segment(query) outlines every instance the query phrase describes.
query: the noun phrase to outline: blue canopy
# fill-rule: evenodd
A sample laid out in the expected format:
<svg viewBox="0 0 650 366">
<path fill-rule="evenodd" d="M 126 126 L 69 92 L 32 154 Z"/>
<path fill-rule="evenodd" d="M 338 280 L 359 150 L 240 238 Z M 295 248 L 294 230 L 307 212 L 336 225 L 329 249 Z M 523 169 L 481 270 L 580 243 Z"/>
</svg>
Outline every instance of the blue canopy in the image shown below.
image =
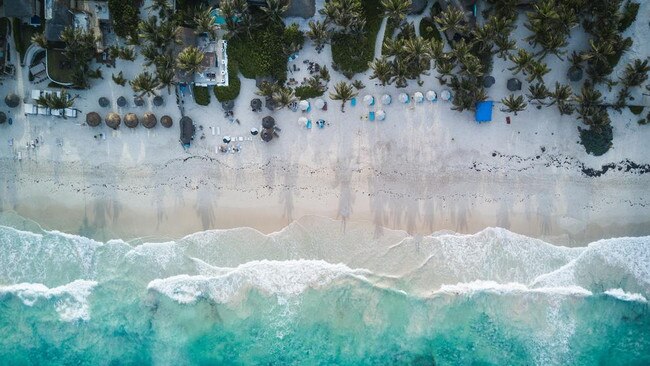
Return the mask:
<svg viewBox="0 0 650 366">
<path fill-rule="evenodd" d="M 492 119 L 492 113 L 493 101 L 483 101 L 477 103 L 476 106 L 475 118 L 477 123 L 486 122 L 490 122 Z"/>
</svg>

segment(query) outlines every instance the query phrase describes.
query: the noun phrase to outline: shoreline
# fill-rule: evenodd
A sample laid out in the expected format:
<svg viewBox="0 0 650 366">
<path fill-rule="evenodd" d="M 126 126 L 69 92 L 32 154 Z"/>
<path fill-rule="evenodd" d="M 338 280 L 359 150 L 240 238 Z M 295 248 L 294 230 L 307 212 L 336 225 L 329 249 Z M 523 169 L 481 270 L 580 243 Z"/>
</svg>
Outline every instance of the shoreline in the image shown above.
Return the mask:
<svg viewBox="0 0 650 366">
<path fill-rule="evenodd" d="M 78 167 L 58 167 L 59 183 L 45 179 L 50 173 L 41 162 L 38 168 L 16 172 L 20 187 L 16 187 L 14 207 L 5 199 L 0 207 L 5 214 L 13 212 L 37 223 L 45 229 L 81 235 L 102 241 L 119 238 L 127 241 L 137 239 L 158 241 L 178 238 L 205 230 L 249 227 L 266 234 L 276 232 L 304 216 L 320 216 L 341 221 L 341 229 L 345 230 L 346 221 L 371 225 L 378 237 L 384 229 L 399 230 L 418 236 L 446 230 L 470 235 L 488 227 L 501 227 L 516 233 L 564 246 L 583 246 L 593 241 L 615 237 L 650 235 L 650 206 L 644 205 L 646 175 L 591 178 L 568 176 L 559 179 L 541 174 L 501 174 L 485 172 L 465 172 L 449 170 L 446 174 L 409 179 L 386 175 L 377 178 L 369 167 L 352 168 L 347 174 L 334 173 L 327 169 L 312 172 L 300 164 L 277 175 L 283 179 L 268 178 L 268 171 L 280 168 L 271 162 L 263 168 L 246 167 L 218 169 L 201 159 L 165 163 L 166 168 L 101 166 L 102 171 L 112 171 L 112 180 L 101 174 L 78 173 Z M 172 177 L 177 164 L 202 173 L 196 177 Z M 607 203 L 590 197 L 594 194 L 609 198 Z M 635 197 L 638 202 L 625 208 L 625 202 Z M 219 175 L 217 171 L 234 171 L 233 176 Z M 132 169 L 140 170 L 140 174 L 133 174 Z M 53 192 L 50 197 L 40 192 Z"/>
</svg>

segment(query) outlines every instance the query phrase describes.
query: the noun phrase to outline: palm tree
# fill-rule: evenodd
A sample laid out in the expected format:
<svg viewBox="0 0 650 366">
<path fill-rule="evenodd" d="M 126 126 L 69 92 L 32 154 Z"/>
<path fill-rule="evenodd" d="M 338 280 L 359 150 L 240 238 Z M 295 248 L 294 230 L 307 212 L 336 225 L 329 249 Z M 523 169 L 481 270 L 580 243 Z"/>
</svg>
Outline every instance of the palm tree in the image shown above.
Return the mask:
<svg viewBox="0 0 650 366">
<path fill-rule="evenodd" d="M 358 92 L 354 90 L 353 86 L 343 81 L 337 83 L 334 87 L 334 93 L 330 93 L 330 98 L 333 100 L 337 100 L 341 101 L 341 111 L 344 112 L 345 103 L 358 95 Z"/>
<path fill-rule="evenodd" d="M 643 61 L 639 59 L 635 59 L 635 60 L 627 64 L 625 68 L 623 76 L 620 79 L 621 83 L 626 87 L 634 87 L 639 86 L 643 83 L 648 80 L 648 73 L 650 69 L 649 63 L 647 59 Z"/>
<path fill-rule="evenodd" d="M 130 61 L 134 61 L 136 57 L 136 54 L 133 48 L 127 47 L 122 47 L 118 49 L 118 56 L 124 60 Z"/>
<path fill-rule="evenodd" d="M 515 75 L 522 71 L 528 70 L 534 61 L 533 55 L 527 51 L 523 49 L 519 49 L 516 55 L 510 55 L 510 60 L 516 65 L 510 69 Z"/>
<path fill-rule="evenodd" d="M 207 34 L 210 40 L 214 40 L 216 38 L 215 29 L 215 22 L 214 9 L 209 7 L 202 10 L 195 14 L 194 18 L 194 22 L 196 26 L 195 34 Z"/>
<path fill-rule="evenodd" d="M 437 71 L 440 75 L 436 77 L 442 85 L 446 85 L 448 81 L 444 78 L 450 76 L 451 76 L 455 67 L 455 66 L 452 62 L 446 61 L 442 61 L 444 62 L 438 62 L 437 67 Z"/>
<path fill-rule="evenodd" d="M 360 80 L 355 80 L 352 82 L 352 86 L 357 90 L 360 90 L 365 88 L 365 87 L 364 83 Z"/>
<path fill-rule="evenodd" d="M 198 48 L 194 46 L 187 46 L 184 50 L 180 52 L 177 58 L 177 67 L 182 70 L 190 74 L 194 73 L 199 72 L 203 69 L 202 63 L 204 59 L 205 55 Z"/>
<path fill-rule="evenodd" d="M 171 93 L 171 86 L 174 85 L 174 80 L 175 74 L 173 68 L 156 68 L 156 78 L 160 84 L 160 88 L 166 87 L 169 95 Z"/>
<path fill-rule="evenodd" d="M 77 97 L 71 97 L 64 88 L 58 93 L 50 93 L 44 96 L 40 96 L 36 101 L 36 104 L 42 106 L 47 107 L 53 110 L 57 110 L 62 112 L 67 108 L 71 108 L 74 104 L 74 102 Z M 65 113 L 59 113 L 64 119 L 65 117 Z"/>
<path fill-rule="evenodd" d="M 501 111 L 508 113 L 514 113 L 516 116 L 518 112 L 525 110 L 527 104 L 524 100 L 523 94 L 516 97 L 512 94 L 507 97 L 502 99 L 501 102 L 505 108 Z"/>
<path fill-rule="evenodd" d="M 496 48 L 496 52 L 495 53 L 497 56 L 505 61 L 510 55 L 510 51 L 516 50 L 516 41 L 512 40 L 508 37 L 501 34 L 497 34 L 494 40 L 494 44 Z"/>
<path fill-rule="evenodd" d="M 556 82 L 554 91 L 550 92 L 549 95 L 552 99 L 548 106 L 550 106 L 554 104 L 558 104 L 558 109 L 561 115 L 569 115 L 573 113 L 574 109 L 573 105 L 570 103 L 572 99 L 573 93 L 571 88 L 569 85 L 563 84 Z"/>
<path fill-rule="evenodd" d="M 398 23 L 404 20 L 412 4 L 412 0 L 382 0 L 381 4 L 384 10 L 384 15 L 390 19 L 394 20 Z"/>
<path fill-rule="evenodd" d="M 377 79 L 381 84 L 383 86 L 389 85 L 392 77 L 392 67 L 390 63 L 384 55 L 382 58 L 371 61 L 369 65 L 373 72 L 369 79 Z"/>
<path fill-rule="evenodd" d="M 539 61 L 533 61 L 526 70 L 530 76 L 526 77 L 528 82 L 533 82 L 531 81 L 536 80 L 539 82 L 543 83 L 543 77 L 551 71 L 548 67 L 547 64 Z"/>
<path fill-rule="evenodd" d="M 315 22 L 310 20 L 308 24 L 309 25 L 309 29 L 306 34 L 314 43 L 316 47 L 316 49 L 320 51 L 325 44 L 329 42 L 331 36 L 331 32 L 328 26 L 325 22 L 317 21 Z"/>
<path fill-rule="evenodd" d="M 158 80 L 150 73 L 147 70 L 142 73 L 137 75 L 133 80 L 129 82 L 135 92 L 140 94 L 139 96 L 141 97 L 145 95 L 156 95 L 155 90 L 159 88 L 160 84 Z"/>
<path fill-rule="evenodd" d="M 408 66 L 404 60 L 400 58 L 396 58 L 392 64 L 392 82 L 395 82 L 395 86 L 398 88 L 404 88 L 408 86 L 408 81 L 409 73 Z"/>
<path fill-rule="evenodd" d="M 152 4 L 148 7 L 150 10 L 157 11 L 161 17 L 167 17 L 170 13 L 171 15 L 172 7 L 170 3 L 169 0 L 152 0 Z"/>
<path fill-rule="evenodd" d="M 293 89 L 284 87 L 278 87 L 273 93 L 271 98 L 275 104 L 277 106 L 281 109 L 296 101 L 296 98 Z"/>
<path fill-rule="evenodd" d="M 327 22 L 332 22 L 341 28 L 343 32 L 349 34 L 360 28 L 365 24 L 365 20 L 360 0 L 332 0 L 325 3 L 323 9 L 319 10 L 321 14 L 325 15 Z"/>
<path fill-rule="evenodd" d="M 269 98 L 271 98 L 273 95 L 278 89 L 278 85 L 274 83 L 267 81 L 262 81 L 258 87 L 258 91 L 256 93 L 257 95 L 262 96 Z"/>
<path fill-rule="evenodd" d="M 117 84 L 121 86 L 123 86 L 126 84 L 127 80 L 124 78 L 123 73 L 121 70 L 117 75 L 113 74 L 112 75 L 112 80 Z"/>
<path fill-rule="evenodd" d="M 324 65 L 325 66 L 322 66 L 319 72 L 319 75 L 321 79 L 326 81 L 327 82 L 331 81 L 330 80 L 330 76 L 328 68 Z"/>
<path fill-rule="evenodd" d="M 266 0 L 266 7 L 261 7 L 265 17 L 269 23 L 274 24 L 283 24 L 282 15 L 288 10 L 289 2 L 288 0 Z"/>
<path fill-rule="evenodd" d="M 479 78 L 483 73 L 483 66 L 480 60 L 475 56 L 471 54 L 467 54 L 464 59 L 460 60 L 461 64 L 460 68 L 462 73 L 463 72 L 468 76 L 475 78 Z"/>
<path fill-rule="evenodd" d="M 529 93 L 527 96 L 531 103 L 535 102 L 539 104 L 540 106 L 544 104 L 544 102 L 548 97 L 550 93 L 548 89 L 544 83 L 538 82 L 539 83 L 529 85 Z"/>
<path fill-rule="evenodd" d="M 437 16 L 434 17 L 434 20 L 439 26 L 440 31 L 449 31 L 453 33 L 464 33 L 467 28 L 465 24 L 465 13 L 460 9 L 454 6 L 449 6 Z"/>
<path fill-rule="evenodd" d="M 37 45 L 42 48 L 47 48 L 48 46 L 48 42 L 43 33 L 37 33 L 33 35 L 31 39 L 31 42 Z"/>
</svg>

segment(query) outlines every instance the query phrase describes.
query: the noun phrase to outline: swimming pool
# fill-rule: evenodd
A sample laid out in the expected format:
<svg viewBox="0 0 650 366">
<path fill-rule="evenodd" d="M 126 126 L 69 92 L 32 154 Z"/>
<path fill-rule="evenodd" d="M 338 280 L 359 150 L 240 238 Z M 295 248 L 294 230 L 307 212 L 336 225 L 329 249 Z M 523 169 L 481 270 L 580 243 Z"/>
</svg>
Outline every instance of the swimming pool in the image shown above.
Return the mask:
<svg viewBox="0 0 650 366">
<path fill-rule="evenodd" d="M 222 16 L 220 11 L 217 9 L 213 9 L 215 10 L 212 10 L 211 14 L 215 19 L 215 24 L 220 25 L 226 24 L 226 20 L 225 17 Z"/>
</svg>

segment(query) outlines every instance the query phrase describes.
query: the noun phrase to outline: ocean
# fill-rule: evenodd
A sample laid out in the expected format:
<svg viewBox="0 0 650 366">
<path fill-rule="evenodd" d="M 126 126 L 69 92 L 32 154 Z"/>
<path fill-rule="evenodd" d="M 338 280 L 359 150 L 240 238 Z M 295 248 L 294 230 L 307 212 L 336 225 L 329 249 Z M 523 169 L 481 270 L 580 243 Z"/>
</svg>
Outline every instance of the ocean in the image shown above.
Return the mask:
<svg viewBox="0 0 650 366">
<path fill-rule="evenodd" d="M 489 228 L 471 236 L 445 232 L 416 237 L 362 223 L 347 223 L 307 216 L 270 236 L 246 228 L 200 232 L 178 240 L 158 242 L 112 240 L 105 242 L 26 225 L 0 226 L 0 365 L 471 365 L 650 365 L 650 237 L 601 240 L 579 248 L 560 247 L 497 228 Z"/>
</svg>

